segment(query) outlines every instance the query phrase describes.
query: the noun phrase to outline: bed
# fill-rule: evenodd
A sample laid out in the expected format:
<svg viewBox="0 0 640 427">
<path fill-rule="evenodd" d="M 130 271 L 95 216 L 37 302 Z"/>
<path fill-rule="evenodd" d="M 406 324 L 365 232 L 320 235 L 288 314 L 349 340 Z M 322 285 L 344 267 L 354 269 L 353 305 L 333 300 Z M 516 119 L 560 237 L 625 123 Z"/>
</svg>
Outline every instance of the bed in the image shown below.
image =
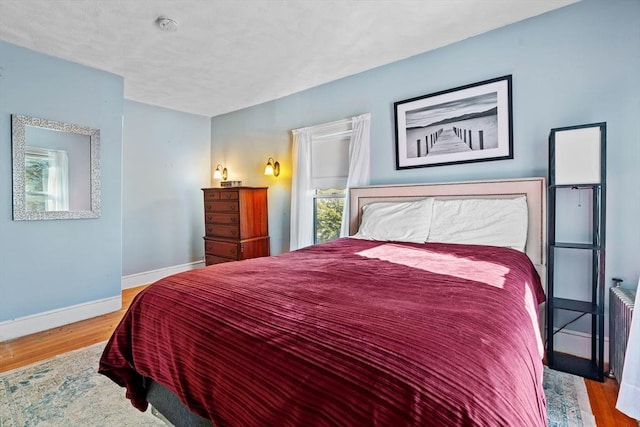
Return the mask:
<svg viewBox="0 0 640 427">
<path fill-rule="evenodd" d="M 216 265 L 163 278 L 144 290 L 135 299 L 108 342 L 100 361 L 99 371 L 126 389 L 126 395 L 137 409 L 146 410 L 149 402 L 174 425 L 259 426 L 346 426 L 503 425 L 542 426 L 547 424 L 542 377 L 543 369 L 538 310 L 545 297 L 540 277 L 544 277 L 544 237 L 545 187 L 543 178 L 441 184 L 378 186 L 350 189 L 350 234 L 359 234 L 379 207 L 389 203 L 423 204 L 429 198 L 445 206 L 465 200 L 525 200 L 526 224 L 522 251 L 500 246 L 431 241 L 423 242 L 345 238 L 276 256 Z M 458 221 L 450 220 L 453 229 Z"/>
</svg>

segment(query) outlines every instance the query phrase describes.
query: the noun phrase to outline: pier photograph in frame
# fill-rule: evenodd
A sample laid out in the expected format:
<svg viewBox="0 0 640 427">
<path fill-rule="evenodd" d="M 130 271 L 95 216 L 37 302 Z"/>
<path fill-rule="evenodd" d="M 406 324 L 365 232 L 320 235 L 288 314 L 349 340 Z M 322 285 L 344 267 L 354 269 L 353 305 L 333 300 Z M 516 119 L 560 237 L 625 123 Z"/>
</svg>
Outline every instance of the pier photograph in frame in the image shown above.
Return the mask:
<svg viewBox="0 0 640 427">
<path fill-rule="evenodd" d="M 513 159 L 511 75 L 501 77 L 434 93 L 394 103 L 396 135 L 396 169 L 437 166 L 474 162 Z"/>
</svg>

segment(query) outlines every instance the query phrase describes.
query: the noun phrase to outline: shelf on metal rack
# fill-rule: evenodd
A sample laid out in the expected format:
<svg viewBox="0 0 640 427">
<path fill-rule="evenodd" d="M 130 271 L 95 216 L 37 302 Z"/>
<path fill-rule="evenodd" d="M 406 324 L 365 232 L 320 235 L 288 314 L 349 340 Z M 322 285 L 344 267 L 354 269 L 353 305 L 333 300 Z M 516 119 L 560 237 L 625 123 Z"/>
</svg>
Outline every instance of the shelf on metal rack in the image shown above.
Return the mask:
<svg viewBox="0 0 640 427">
<path fill-rule="evenodd" d="M 549 245 L 552 247 L 557 248 L 579 249 L 596 250 L 602 250 L 602 246 L 588 243 L 582 243 L 562 242 L 557 242 Z"/>
<path fill-rule="evenodd" d="M 553 352 L 552 361 L 549 362 L 549 368 L 560 371 L 580 376 L 586 378 L 602 382 L 604 378 L 604 373 L 603 368 L 594 361 L 569 354 L 557 352 Z"/>
<path fill-rule="evenodd" d="M 601 187 L 602 184 L 598 183 L 593 183 L 595 184 L 557 184 L 549 185 L 550 188 L 556 188 L 583 189 L 588 188 L 588 189 Z"/>
<path fill-rule="evenodd" d="M 600 314 L 597 305 L 589 301 L 585 301 L 554 297 L 550 300 L 554 309 L 560 309 L 591 314 L 596 315 Z"/>
</svg>

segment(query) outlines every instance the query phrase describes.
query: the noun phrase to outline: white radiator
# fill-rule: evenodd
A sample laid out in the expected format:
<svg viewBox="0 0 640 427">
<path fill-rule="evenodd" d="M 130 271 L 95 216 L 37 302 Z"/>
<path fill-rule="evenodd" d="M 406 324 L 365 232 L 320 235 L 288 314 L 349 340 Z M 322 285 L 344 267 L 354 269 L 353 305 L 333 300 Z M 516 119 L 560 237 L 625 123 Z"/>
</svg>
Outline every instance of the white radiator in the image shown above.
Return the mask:
<svg viewBox="0 0 640 427">
<path fill-rule="evenodd" d="M 612 377 L 614 376 L 620 381 L 622 377 L 625 353 L 631 325 L 631 321 L 634 305 L 636 290 L 622 288 L 620 287 L 610 287 L 609 314 L 609 369 L 608 376 Z"/>
</svg>

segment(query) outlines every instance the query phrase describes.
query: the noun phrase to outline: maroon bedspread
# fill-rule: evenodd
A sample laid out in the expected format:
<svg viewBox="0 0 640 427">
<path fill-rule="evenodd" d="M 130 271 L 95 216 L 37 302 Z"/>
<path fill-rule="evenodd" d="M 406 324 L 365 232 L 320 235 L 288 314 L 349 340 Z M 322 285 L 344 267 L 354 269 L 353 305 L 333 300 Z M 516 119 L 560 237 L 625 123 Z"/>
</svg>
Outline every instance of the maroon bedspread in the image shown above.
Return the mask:
<svg viewBox="0 0 640 427">
<path fill-rule="evenodd" d="M 545 299 L 536 271 L 525 254 L 504 248 L 443 244 L 402 244 L 343 239 L 274 257 L 222 264 L 166 277 L 139 293 L 106 346 L 98 370 L 126 388 L 133 405 L 143 411 L 147 406 L 142 377 L 149 377 L 173 391 L 193 411 L 212 420 L 218 426 L 423 426 L 428 425 L 543 426 L 547 424 L 542 379 L 542 346 L 538 334 L 537 305 Z"/>
</svg>

